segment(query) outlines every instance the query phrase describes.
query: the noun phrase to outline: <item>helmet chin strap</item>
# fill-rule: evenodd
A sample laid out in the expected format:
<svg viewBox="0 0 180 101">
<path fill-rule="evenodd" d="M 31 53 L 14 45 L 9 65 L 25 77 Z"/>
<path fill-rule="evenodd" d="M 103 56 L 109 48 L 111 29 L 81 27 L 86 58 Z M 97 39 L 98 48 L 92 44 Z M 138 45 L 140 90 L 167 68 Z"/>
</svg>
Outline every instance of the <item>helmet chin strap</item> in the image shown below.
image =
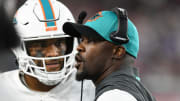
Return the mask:
<svg viewBox="0 0 180 101">
<path fill-rule="evenodd" d="M 61 79 L 52 79 L 55 78 L 59 77 L 60 78 L 60 74 L 47 74 L 40 70 L 36 69 L 35 70 L 35 74 L 40 76 L 41 77 L 45 77 L 46 79 L 37 78 L 39 81 L 45 85 L 49 86 L 53 86 L 58 84 L 59 83 L 63 81 L 63 78 Z"/>
<path fill-rule="evenodd" d="M 45 85 L 49 86 L 53 86 L 58 84 L 60 81 L 61 80 L 56 81 L 58 80 L 52 81 L 48 80 L 50 81 L 47 80 L 39 79 L 38 80 Z"/>
</svg>

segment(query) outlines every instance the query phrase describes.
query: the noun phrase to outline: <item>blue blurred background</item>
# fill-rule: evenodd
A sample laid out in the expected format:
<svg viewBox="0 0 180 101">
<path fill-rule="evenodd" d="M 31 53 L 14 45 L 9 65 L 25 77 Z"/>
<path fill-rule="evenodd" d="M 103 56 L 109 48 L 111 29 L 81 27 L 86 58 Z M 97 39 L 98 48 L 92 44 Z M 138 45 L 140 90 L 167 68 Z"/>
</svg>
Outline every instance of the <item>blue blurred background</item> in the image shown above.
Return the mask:
<svg viewBox="0 0 180 101">
<path fill-rule="evenodd" d="M 157 101 L 180 101 L 180 42 L 180 33 L 179 35 L 180 29 L 180 0 L 59 0 L 62 2 L 71 10 L 75 18 L 77 19 L 79 13 L 84 10 L 88 12 L 88 17 L 86 18 L 93 16 L 97 12 L 103 10 L 108 10 L 117 6 L 128 10 L 129 19 L 133 21 L 137 28 L 139 32 L 140 44 L 140 50 L 136 64 L 137 68 L 139 68 L 141 74 L 140 75 L 142 81 L 146 86 L 153 94 L 156 97 Z M 15 58 L 11 51 L 7 49 L 7 53 L 3 58 L 1 55 L 0 59 L 5 61 L 0 61 L 0 71 L 2 72 L 13 69 L 17 68 L 15 65 Z M 15 12 L 19 6 L 23 4 L 25 0 L 4 0 L 4 4 L 9 15 L 9 18 L 12 19 Z"/>
</svg>

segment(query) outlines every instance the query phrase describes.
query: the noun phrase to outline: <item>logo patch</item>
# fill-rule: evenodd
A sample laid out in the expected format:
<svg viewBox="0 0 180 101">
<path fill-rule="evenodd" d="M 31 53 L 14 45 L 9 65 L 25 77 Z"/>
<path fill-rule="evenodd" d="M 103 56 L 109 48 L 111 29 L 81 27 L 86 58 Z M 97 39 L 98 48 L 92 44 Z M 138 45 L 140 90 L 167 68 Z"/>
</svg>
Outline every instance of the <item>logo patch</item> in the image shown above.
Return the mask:
<svg viewBox="0 0 180 101">
<path fill-rule="evenodd" d="M 101 17 L 103 17 L 102 14 L 102 12 L 98 12 L 98 13 L 87 21 L 88 22 L 90 22 L 95 21 Z"/>
</svg>

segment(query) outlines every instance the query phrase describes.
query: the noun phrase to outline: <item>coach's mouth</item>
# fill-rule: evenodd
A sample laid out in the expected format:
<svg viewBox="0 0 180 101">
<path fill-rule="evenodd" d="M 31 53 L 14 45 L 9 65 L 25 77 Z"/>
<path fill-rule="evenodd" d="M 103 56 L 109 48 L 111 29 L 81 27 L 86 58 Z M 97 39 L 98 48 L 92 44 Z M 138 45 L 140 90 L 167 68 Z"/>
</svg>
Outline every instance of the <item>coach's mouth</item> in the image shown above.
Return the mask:
<svg viewBox="0 0 180 101">
<path fill-rule="evenodd" d="M 78 70 L 82 69 L 83 60 L 79 54 L 76 54 L 75 58 L 76 62 L 75 66 Z"/>
</svg>

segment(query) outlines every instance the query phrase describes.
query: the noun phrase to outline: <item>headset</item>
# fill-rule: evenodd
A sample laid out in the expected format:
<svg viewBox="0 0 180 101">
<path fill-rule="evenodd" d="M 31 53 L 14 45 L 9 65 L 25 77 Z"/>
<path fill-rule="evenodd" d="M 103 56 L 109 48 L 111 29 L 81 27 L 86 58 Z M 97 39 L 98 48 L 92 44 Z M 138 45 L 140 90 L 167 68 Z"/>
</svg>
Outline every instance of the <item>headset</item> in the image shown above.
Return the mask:
<svg viewBox="0 0 180 101">
<path fill-rule="evenodd" d="M 115 42 L 123 44 L 128 42 L 129 40 L 127 33 L 128 23 L 128 15 L 126 10 L 122 8 L 116 7 L 111 10 L 112 11 L 117 15 L 118 19 L 118 27 L 117 31 L 112 32 L 110 35 L 110 39 Z"/>
<path fill-rule="evenodd" d="M 116 14 L 118 18 L 117 17 L 118 21 L 118 27 L 117 31 L 112 32 L 110 35 L 110 39 L 115 42 L 122 44 L 127 43 L 129 40 L 127 33 L 128 23 L 128 15 L 126 9 L 120 8 L 118 7 L 116 7 L 111 10 L 111 11 L 115 13 Z M 82 24 L 83 22 L 83 21 L 87 15 L 88 14 L 84 11 L 82 11 L 79 15 L 77 22 L 78 24 Z"/>
</svg>

